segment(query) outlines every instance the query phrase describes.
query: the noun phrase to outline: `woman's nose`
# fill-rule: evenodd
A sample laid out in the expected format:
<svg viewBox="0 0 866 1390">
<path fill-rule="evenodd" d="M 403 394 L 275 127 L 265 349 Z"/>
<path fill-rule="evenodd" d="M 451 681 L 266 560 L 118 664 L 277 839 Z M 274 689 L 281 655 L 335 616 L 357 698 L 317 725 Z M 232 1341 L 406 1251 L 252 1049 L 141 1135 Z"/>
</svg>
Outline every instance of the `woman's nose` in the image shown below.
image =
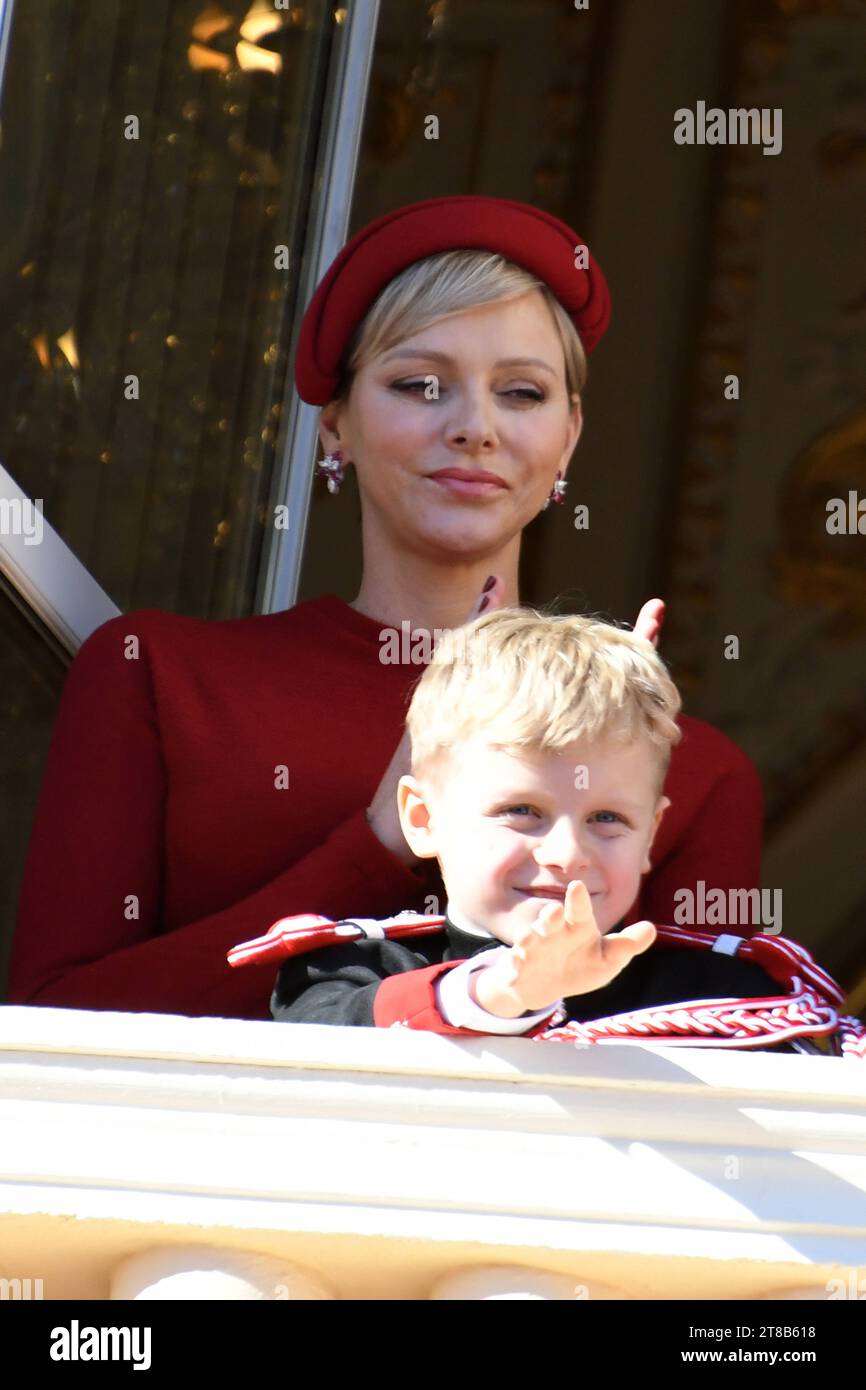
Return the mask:
<svg viewBox="0 0 866 1390">
<path fill-rule="evenodd" d="M 450 438 L 452 443 L 461 447 L 479 448 L 484 446 L 495 447 L 497 442 L 497 433 L 494 418 L 494 405 L 489 393 L 481 390 L 464 390 L 456 393 L 455 409 L 450 424 Z"/>
</svg>

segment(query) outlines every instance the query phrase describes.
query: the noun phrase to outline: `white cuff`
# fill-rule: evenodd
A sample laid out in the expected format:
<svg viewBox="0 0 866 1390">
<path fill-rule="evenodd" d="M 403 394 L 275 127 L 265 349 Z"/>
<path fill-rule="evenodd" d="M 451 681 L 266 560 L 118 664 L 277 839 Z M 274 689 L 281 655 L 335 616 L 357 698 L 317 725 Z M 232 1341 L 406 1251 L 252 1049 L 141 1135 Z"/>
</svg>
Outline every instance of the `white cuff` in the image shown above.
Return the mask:
<svg viewBox="0 0 866 1390">
<path fill-rule="evenodd" d="M 511 1035 L 523 1034 L 548 1017 L 561 1005 L 561 1000 L 540 1011 L 510 1019 L 502 1018 L 490 1013 L 473 1000 L 469 991 L 469 976 L 493 963 L 509 947 L 502 946 L 483 951 L 443 974 L 436 980 L 435 991 L 438 1008 L 444 1020 L 453 1027 L 460 1027 L 490 1034 Z"/>
</svg>

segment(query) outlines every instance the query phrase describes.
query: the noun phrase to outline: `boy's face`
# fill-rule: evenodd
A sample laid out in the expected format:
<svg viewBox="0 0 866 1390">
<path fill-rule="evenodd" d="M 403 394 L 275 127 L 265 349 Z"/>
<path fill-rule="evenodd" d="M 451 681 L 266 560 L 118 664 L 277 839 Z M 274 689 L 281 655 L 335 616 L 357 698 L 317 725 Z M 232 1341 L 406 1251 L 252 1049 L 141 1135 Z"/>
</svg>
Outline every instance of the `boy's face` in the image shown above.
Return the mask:
<svg viewBox="0 0 866 1390">
<path fill-rule="evenodd" d="M 401 777 L 398 787 L 398 805 L 404 836 L 418 857 L 437 857 L 450 903 L 476 925 L 511 945 L 517 928 L 534 920 L 550 900 L 563 900 L 568 882 L 578 879 L 586 883 L 598 928 L 604 934 L 622 920 L 637 897 L 642 873 L 650 869 L 649 849 L 668 800 L 657 795 L 657 753 L 647 739 L 624 744 L 608 739 L 576 744 L 564 752 L 502 752 L 476 736 L 455 748 L 438 765 L 432 778 Z"/>
</svg>

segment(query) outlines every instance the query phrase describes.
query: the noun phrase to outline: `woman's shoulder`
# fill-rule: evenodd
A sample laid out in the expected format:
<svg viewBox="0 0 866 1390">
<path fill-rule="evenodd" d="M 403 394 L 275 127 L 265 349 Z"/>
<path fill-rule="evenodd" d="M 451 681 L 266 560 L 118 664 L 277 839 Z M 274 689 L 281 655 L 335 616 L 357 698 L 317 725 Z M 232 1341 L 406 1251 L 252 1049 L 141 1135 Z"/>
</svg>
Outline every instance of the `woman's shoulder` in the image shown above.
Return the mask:
<svg viewBox="0 0 866 1390">
<path fill-rule="evenodd" d="M 279 612 L 218 619 L 194 617 L 156 608 L 133 609 L 107 620 L 88 636 L 76 655 L 76 665 L 99 663 L 116 657 L 118 650 L 129 660 L 159 653 L 188 653 L 202 648 L 210 652 L 270 644 L 275 640 L 284 643 L 317 636 L 329 612 L 326 599 L 311 599 Z"/>
<path fill-rule="evenodd" d="M 129 663 L 140 658 L 142 645 L 154 635 L 171 630 L 171 625 L 174 615 L 155 609 L 140 609 L 118 614 L 102 623 L 90 632 L 74 655 L 71 671 L 75 673 L 113 663 L 120 657 Z"/>
<path fill-rule="evenodd" d="M 683 735 L 680 742 L 673 748 L 671 758 L 671 775 L 688 776 L 690 780 L 698 775 L 704 783 L 734 776 L 750 782 L 759 783 L 758 774 L 750 757 L 731 737 L 713 725 L 699 718 L 682 714 L 676 719 Z"/>
<path fill-rule="evenodd" d="M 683 737 L 673 748 L 664 790 L 673 803 L 660 828 L 657 852 L 660 856 L 671 838 L 693 837 L 696 817 L 700 814 L 711 815 L 714 825 L 730 839 L 733 823 L 743 832 L 747 825 L 759 825 L 763 816 L 764 796 L 760 777 L 750 757 L 732 738 L 707 722 L 690 716 L 681 715 L 678 720 Z"/>
</svg>

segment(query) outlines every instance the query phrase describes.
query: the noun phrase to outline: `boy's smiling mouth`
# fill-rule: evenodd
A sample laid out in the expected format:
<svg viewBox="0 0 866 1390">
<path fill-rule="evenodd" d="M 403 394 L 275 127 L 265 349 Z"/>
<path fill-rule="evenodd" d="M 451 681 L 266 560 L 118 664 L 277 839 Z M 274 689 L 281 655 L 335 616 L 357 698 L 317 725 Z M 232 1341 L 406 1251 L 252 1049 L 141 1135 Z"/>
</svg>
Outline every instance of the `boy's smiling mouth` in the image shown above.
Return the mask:
<svg viewBox="0 0 866 1390">
<path fill-rule="evenodd" d="M 564 902 L 566 891 L 566 887 L 544 886 L 530 886 L 525 887 L 516 886 L 515 891 L 528 897 L 545 898 Z M 593 898 L 599 896 L 597 892 L 590 891 L 589 896 Z"/>
</svg>

